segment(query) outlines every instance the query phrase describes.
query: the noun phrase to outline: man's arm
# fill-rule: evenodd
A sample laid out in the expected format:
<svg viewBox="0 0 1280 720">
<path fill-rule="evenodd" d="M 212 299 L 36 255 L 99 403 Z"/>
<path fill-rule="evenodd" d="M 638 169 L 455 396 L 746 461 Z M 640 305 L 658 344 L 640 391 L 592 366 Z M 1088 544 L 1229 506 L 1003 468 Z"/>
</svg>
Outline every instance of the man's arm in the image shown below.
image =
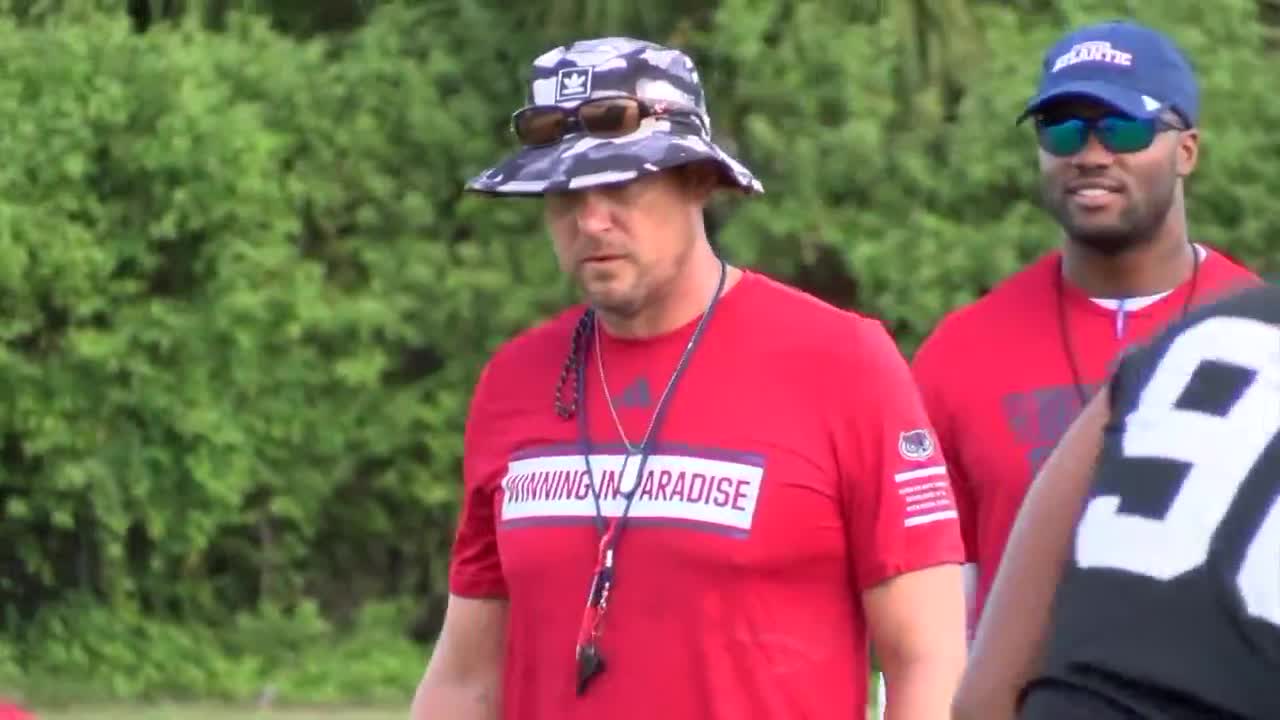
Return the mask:
<svg viewBox="0 0 1280 720">
<path fill-rule="evenodd" d="M 952 720 L 1014 720 L 1018 693 L 1033 676 L 1039 664 L 1056 588 L 1071 550 L 1073 534 L 1090 487 L 1109 412 L 1109 389 L 1104 386 L 1075 420 L 1036 477 L 1019 512 L 975 638 L 971 660 L 960 685 L 952 710 Z"/>
<path fill-rule="evenodd" d="M 897 575 L 863 592 L 863 602 L 873 644 L 884 675 L 887 694 L 884 717 L 888 720 L 928 720 L 946 717 L 966 659 L 965 636 L 965 605 L 962 593 L 961 567 L 957 564 L 946 564 Z"/>
<path fill-rule="evenodd" d="M 978 531 L 979 497 L 964 464 L 965 454 L 961 451 L 964 439 L 960 430 L 964 423 L 952 409 L 951 395 L 952 387 L 957 385 L 955 354 L 947 345 L 949 337 L 940 326 L 924 341 L 911 362 L 911 370 L 927 414 L 937 433 L 939 446 L 947 462 L 947 470 L 958 515 L 966 554 L 966 562 L 963 573 L 966 604 L 966 636 L 971 639 L 975 631 L 979 612 L 977 605 L 977 592 L 979 581 L 979 535 Z"/>
<path fill-rule="evenodd" d="M 856 345 L 847 358 L 847 395 L 831 394 L 837 419 L 835 424 L 855 589 L 861 600 L 874 650 L 883 672 L 887 694 L 885 705 L 887 720 L 936 720 L 946 716 L 966 658 L 965 605 L 960 565 L 964 560 L 963 542 L 944 454 L 909 369 L 889 334 L 879 323 L 865 322 L 856 330 Z"/>
<path fill-rule="evenodd" d="M 474 392 L 464 432 L 463 489 L 456 536 L 450 560 L 449 577 L 450 592 L 442 628 L 411 705 L 410 720 L 496 720 L 501 716 L 502 684 L 508 610 L 507 590 L 496 533 L 497 523 L 494 494 L 506 467 L 506 452 L 501 446 L 493 447 L 495 396 L 502 397 L 501 389 L 496 390 L 492 359 L 481 372 Z"/>
<path fill-rule="evenodd" d="M 450 594 L 441 632 L 413 699 L 410 716 L 412 720 L 498 720 L 501 711 L 503 654 L 508 602 L 503 599 L 469 599 Z"/>
<path fill-rule="evenodd" d="M 978 610 L 976 606 L 977 598 L 977 588 L 979 581 L 979 565 L 975 562 L 967 562 L 962 569 L 963 588 L 966 605 L 966 620 L 967 632 L 971 637 L 976 628 L 976 622 L 978 615 Z"/>
</svg>

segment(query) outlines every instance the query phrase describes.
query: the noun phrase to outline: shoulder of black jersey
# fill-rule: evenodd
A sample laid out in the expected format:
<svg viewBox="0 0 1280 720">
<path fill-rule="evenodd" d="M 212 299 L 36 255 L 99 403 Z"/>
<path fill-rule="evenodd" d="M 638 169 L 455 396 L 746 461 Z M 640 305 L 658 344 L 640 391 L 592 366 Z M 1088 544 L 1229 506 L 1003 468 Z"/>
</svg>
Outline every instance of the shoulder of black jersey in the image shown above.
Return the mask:
<svg viewBox="0 0 1280 720">
<path fill-rule="evenodd" d="M 1207 319 L 1219 317 L 1240 317 L 1280 326 L 1280 287 L 1269 285 L 1251 285 L 1194 308 L 1187 315 L 1172 322 L 1145 342 L 1125 348 L 1112 365 L 1113 369 L 1111 380 L 1113 390 L 1131 383 L 1142 384 L 1142 380 L 1158 362 L 1173 342 L 1183 333 Z"/>
<path fill-rule="evenodd" d="M 1212 300 L 1196 307 L 1183 319 L 1171 325 L 1169 331 L 1178 331 L 1208 317 L 1223 316 L 1243 317 L 1270 323 L 1280 323 L 1280 285 L 1254 283 L 1246 285 L 1235 286 Z"/>
</svg>

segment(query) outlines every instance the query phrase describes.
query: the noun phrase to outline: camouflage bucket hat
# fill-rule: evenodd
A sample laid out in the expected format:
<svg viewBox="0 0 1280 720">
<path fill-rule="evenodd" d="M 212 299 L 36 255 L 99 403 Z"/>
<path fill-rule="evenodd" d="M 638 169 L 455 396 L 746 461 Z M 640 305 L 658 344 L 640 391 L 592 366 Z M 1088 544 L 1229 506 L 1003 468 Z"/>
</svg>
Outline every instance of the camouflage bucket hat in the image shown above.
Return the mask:
<svg viewBox="0 0 1280 720">
<path fill-rule="evenodd" d="M 551 50 L 533 61 L 533 75 L 527 100 L 530 105 L 553 105 L 570 110 L 589 100 L 612 97 L 633 97 L 687 111 L 643 118 L 636 131 L 619 137 L 601 138 L 574 131 L 552 145 L 527 146 L 467 182 L 466 190 L 500 195 L 531 195 L 586 188 L 628 181 L 650 173 L 701 160 L 712 160 L 720 166 L 725 182 L 747 193 L 763 193 L 763 186 L 747 168 L 711 141 L 711 126 L 704 93 L 694 62 L 685 53 L 649 42 L 629 38 L 611 37 L 577 42 Z"/>
</svg>

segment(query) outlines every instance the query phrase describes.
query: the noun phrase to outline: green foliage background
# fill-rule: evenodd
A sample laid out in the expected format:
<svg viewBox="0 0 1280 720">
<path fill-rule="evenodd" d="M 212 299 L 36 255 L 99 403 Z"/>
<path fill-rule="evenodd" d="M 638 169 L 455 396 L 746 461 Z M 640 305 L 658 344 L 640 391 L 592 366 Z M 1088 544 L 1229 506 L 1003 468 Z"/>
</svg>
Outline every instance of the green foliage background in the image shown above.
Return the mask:
<svg viewBox="0 0 1280 720">
<path fill-rule="evenodd" d="M 495 345 L 570 299 L 544 240 L 536 203 L 463 197 L 463 180 L 511 148 L 504 123 L 523 96 L 528 61 L 573 36 L 626 33 L 686 47 L 700 62 L 719 139 L 762 176 L 765 197 L 717 206 L 712 217 L 726 254 L 841 304 L 885 318 L 909 354 L 937 319 L 1057 242 L 1056 230 L 1037 206 L 1033 139 L 1012 121 L 1033 86 L 1042 50 L 1066 27 L 1102 17 L 1135 16 L 1173 33 L 1198 63 L 1204 88 L 1203 163 L 1190 186 L 1195 237 L 1229 251 L 1265 274 L 1280 270 L 1280 215 L 1270 201 L 1280 182 L 1280 103 L 1272 91 L 1275 6 L 1253 0 L 1110 2 L 1083 0 L 735 0 L 640 3 L 550 0 L 502 8 L 496 2 L 130 2 L 132 18 L 115 3 L 6 0 L 0 13 L 0 391 L 0 684 L 37 697 L 254 697 L 268 688 L 283 700 L 407 702 L 439 621 L 454 514 L 464 412 L 476 371 Z"/>
</svg>

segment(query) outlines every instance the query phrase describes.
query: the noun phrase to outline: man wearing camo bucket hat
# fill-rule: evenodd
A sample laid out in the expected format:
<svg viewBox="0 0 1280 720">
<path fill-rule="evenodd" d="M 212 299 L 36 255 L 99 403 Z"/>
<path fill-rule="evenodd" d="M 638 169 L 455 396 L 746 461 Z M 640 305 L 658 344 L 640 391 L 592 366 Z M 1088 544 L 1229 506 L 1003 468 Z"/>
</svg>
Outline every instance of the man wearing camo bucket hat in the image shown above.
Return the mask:
<svg viewBox="0 0 1280 720">
<path fill-rule="evenodd" d="M 621 182 L 700 160 L 716 162 L 726 183 L 749 193 L 764 192 L 760 182 L 740 163 L 712 142 L 710 120 L 702 87 L 693 61 L 680 51 L 626 38 L 609 38 L 578 43 L 550 51 L 535 60 L 528 105 L 512 117 L 513 132 L 526 147 L 468 183 L 468 190 L 497 194 L 530 195 L 578 190 Z"/>
<path fill-rule="evenodd" d="M 756 272 L 729 266 L 713 251 L 702 223 L 704 204 L 719 187 L 757 195 L 763 188 L 750 171 L 715 144 L 695 63 L 682 52 L 629 38 L 603 38 L 559 47 L 534 60 L 529 104 L 512 117 L 522 149 L 468 183 L 471 190 L 497 195 L 541 195 L 556 257 L 582 291 L 584 302 L 506 342 L 486 364 L 472 397 L 464 443 L 462 508 L 451 561 L 445 622 L 412 706 L 416 720 L 688 720 L 858 717 L 866 707 L 869 641 L 873 640 L 887 676 L 893 720 L 945 717 L 965 659 L 961 541 L 943 461 L 904 360 L 879 322 L 838 309 Z"/>
</svg>

